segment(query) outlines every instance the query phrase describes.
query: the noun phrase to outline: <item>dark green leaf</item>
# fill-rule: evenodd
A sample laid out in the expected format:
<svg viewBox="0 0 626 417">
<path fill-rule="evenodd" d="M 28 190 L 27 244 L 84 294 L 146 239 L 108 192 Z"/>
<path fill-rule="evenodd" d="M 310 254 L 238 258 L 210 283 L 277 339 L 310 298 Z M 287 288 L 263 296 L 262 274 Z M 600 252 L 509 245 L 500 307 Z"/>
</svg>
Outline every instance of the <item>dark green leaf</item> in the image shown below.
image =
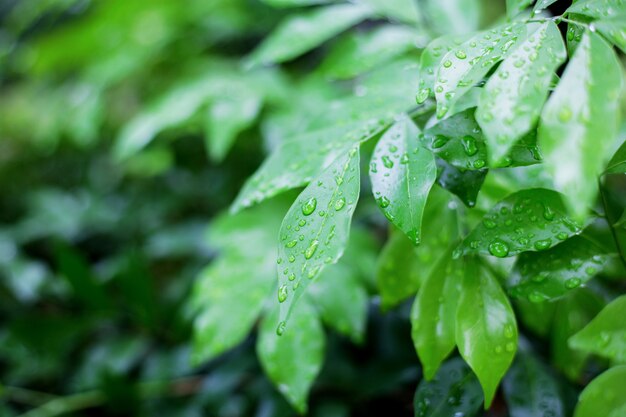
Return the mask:
<svg viewBox="0 0 626 417">
<path fill-rule="evenodd" d="M 626 381 L 626 366 L 617 366 L 608 370 L 594 379 L 583 391 L 580 396 L 574 415 L 574 417 L 596 417 L 600 416 L 615 417 L 620 417 L 625 415 L 626 409 L 626 396 L 624 396 L 624 381 Z"/>
<path fill-rule="evenodd" d="M 626 363 L 626 324 L 624 320 L 626 317 L 626 296 L 620 296 L 604 307 L 594 319 L 581 330 L 569 339 L 569 346 L 574 349 L 581 350 L 588 353 L 593 353 L 613 360 L 619 363 Z"/>
<path fill-rule="evenodd" d="M 584 284 L 596 275 L 608 260 L 608 255 L 600 248 L 584 236 L 574 236 L 544 252 L 524 252 L 518 258 L 512 273 L 507 284 L 512 295 L 525 298 L 532 302 L 538 302 L 555 299 Z"/>
<path fill-rule="evenodd" d="M 288 17 L 272 32 L 252 54 L 249 60 L 251 64 L 266 64 L 278 63 L 290 60 L 316 47 L 364 19 L 371 13 L 371 9 L 365 6 L 349 4 L 341 4 L 332 6 L 323 7 L 298 15 Z"/>
<path fill-rule="evenodd" d="M 567 203 L 577 218 L 582 220 L 586 216 L 597 195 L 597 177 L 603 170 L 610 150 L 617 136 L 617 123 L 619 112 L 618 100 L 622 82 L 622 76 L 619 63 L 612 49 L 600 36 L 592 32 L 585 32 L 581 42 L 569 63 L 557 88 L 548 101 L 542 113 L 538 140 L 544 155 L 545 167 L 553 174 L 556 188 L 565 194 Z"/>
<path fill-rule="evenodd" d="M 472 371 L 461 358 L 453 358 L 443 364 L 432 381 L 422 380 L 417 388 L 414 399 L 414 417 L 444 417 L 457 416 L 472 417 L 478 413 L 483 399 L 480 384 Z"/>
<path fill-rule="evenodd" d="M 471 89 L 475 84 L 479 83 L 492 67 L 509 54 L 515 45 L 523 41 L 526 35 L 526 26 L 522 24 L 500 26 L 487 32 L 482 32 L 452 50 L 445 55 L 436 73 L 435 88 L 435 94 L 437 101 L 437 116 L 441 118 L 447 114 L 457 100 Z"/>
<path fill-rule="evenodd" d="M 450 249 L 437 262 L 421 287 L 413 305 L 411 313 L 412 335 L 413 342 L 423 367 L 424 377 L 428 380 L 433 378 L 443 360 L 451 353 L 455 346 L 455 324 L 458 299 L 460 295 L 461 283 L 463 276 L 463 261 L 452 259 Z"/>
<path fill-rule="evenodd" d="M 547 416 L 554 417 L 564 417 L 566 413 L 558 383 L 542 363 L 529 354 L 519 352 L 511 368 L 503 380 L 503 389 L 510 416 L 515 417 Z"/>
<path fill-rule="evenodd" d="M 428 195 L 437 175 L 435 160 L 431 152 L 420 146 L 418 140 L 419 130 L 409 118 L 405 116 L 388 129 L 376 146 L 370 164 L 370 176 L 372 184 L 372 191 L 381 209 L 389 221 L 399 228 L 415 245 L 419 244 L 421 240 L 422 218 Z"/>
<path fill-rule="evenodd" d="M 490 78 L 482 92 L 476 118 L 483 130 L 489 146 L 489 158 L 492 164 L 499 163 L 507 154 L 511 146 L 534 127 L 539 117 L 543 105 L 547 97 L 554 72 L 566 58 L 566 50 L 559 30 L 554 22 L 550 21 L 540 25 L 528 26 L 529 37 L 512 49 L 509 55 Z"/>
<path fill-rule="evenodd" d="M 278 322 L 278 309 L 275 309 L 262 321 L 257 342 L 257 354 L 265 372 L 284 397 L 301 413 L 305 413 L 307 409 L 307 397 L 314 380 L 321 369 L 324 356 L 325 342 L 325 336 L 322 326 L 315 310 L 308 301 L 303 300 L 298 309 L 295 309 L 291 317 L 291 325 L 278 336 L 276 326 Z"/>
<path fill-rule="evenodd" d="M 359 148 L 355 147 L 335 161 L 300 194 L 285 216 L 279 233 L 278 264 L 278 274 L 279 278 L 278 299 L 281 304 L 280 312 L 281 322 L 286 320 L 296 302 L 308 285 L 327 265 L 335 263 L 342 256 L 348 241 L 351 221 L 359 196 L 360 189 L 359 158 Z"/>
<path fill-rule="evenodd" d="M 466 254 L 473 253 L 488 254 L 498 257 L 505 257 L 512 256 L 525 251 L 543 251 L 580 232 L 582 228 L 566 216 L 566 211 L 560 196 L 556 191 L 538 188 L 520 191 L 510 195 L 500 202 L 484 216 L 483 220 L 465 239 L 459 248 L 459 253 Z"/>
<path fill-rule="evenodd" d="M 445 160 L 438 158 L 436 161 L 439 172 L 437 182 L 445 189 L 458 196 L 465 205 L 469 207 L 474 207 L 476 203 L 476 199 L 487 173 L 487 169 L 476 170 L 472 171 L 463 171 L 446 162 Z"/>
<path fill-rule="evenodd" d="M 490 406 L 499 383 L 513 360 L 517 347 L 518 332 L 514 313 L 505 294 L 496 279 L 482 267 L 477 258 L 465 258 L 464 275 L 462 283 L 461 295 L 458 305 L 456 320 L 456 343 L 461 354 L 477 376 L 482 386 L 485 397 L 485 409 Z"/>
<path fill-rule="evenodd" d="M 626 142 L 624 142 L 613 156 L 609 162 L 606 169 L 605 173 L 626 173 Z"/>
</svg>

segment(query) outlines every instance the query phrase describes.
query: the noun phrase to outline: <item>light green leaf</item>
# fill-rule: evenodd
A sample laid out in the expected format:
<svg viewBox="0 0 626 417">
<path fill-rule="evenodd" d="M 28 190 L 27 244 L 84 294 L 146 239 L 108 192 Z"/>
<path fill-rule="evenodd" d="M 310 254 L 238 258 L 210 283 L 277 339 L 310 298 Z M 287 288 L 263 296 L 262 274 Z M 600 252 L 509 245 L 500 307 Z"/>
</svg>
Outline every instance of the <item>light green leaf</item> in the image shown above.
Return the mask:
<svg viewBox="0 0 626 417">
<path fill-rule="evenodd" d="M 489 158 L 492 164 L 500 162 L 506 155 L 512 145 L 534 127 L 539 117 L 543 105 L 547 97 L 554 72 L 566 58 L 566 50 L 559 30 L 554 22 L 549 21 L 538 26 L 536 30 L 529 29 L 529 37 L 515 47 L 490 78 L 482 92 L 476 116 L 477 120 L 484 132 L 489 146 Z"/>
<path fill-rule="evenodd" d="M 518 334 L 515 316 L 507 298 L 496 279 L 492 276 L 481 266 L 476 258 L 466 258 L 461 295 L 458 305 L 456 320 L 456 343 L 462 356 L 472 369 L 481 383 L 485 397 L 485 409 L 490 406 L 499 383 L 513 360 L 517 346 L 517 338 Z"/>
<path fill-rule="evenodd" d="M 305 6 L 323 4 L 332 3 L 336 0 L 261 0 L 262 2 L 267 4 L 273 7 L 280 8 L 298 7 Z"/>
<path fill-rule="evenodd" d="M 260 64 L 265 65 L 287 61 L 297 57 L 316 47 L 366 18 L 371 14 L 371 9 L 365 6 L 350 4 L 341 4 L 330 6 L 322 7 L 297 15 L 288 17 L 280 23 L 276 29 L 262 42 L 252 54 L 249 59 L 250 64 L 256 65 Z"/>
<path fill-rule="evenodd" d="M 545 106 L 541 116 L 538 138 L 544 157 L 546 168 L 553 174 L 556 188 L 565 194 L 567 204 L 577 219 L 584 219 L 597 194 L 597 176 L 601 173 L 608 158 L 608 153 L 616 138 L 619 111 L 618 100 L 622 82 L 621 67 L 611 47 L 596 33 L 586 32 L 574 55 L 568 64 L 559 84 Z"/>
<path fill-rule="evenodd" d="M 626 409 L 626 397 L 624 394 L 624 381 L 626 381 L 626 366 L 616 366 L 606 371 L 594 379 L 590 383 L 579 396 L 579 401 L 575 410 L 574 417 L 596 417 L 600 416 L 615 417 L 619 417 L 623 416 Z"/>
<path fill-rule="evenodd" d="M 465 39 L 463 36 L 454 34 L 455 35 L 445 35 L 431 41 L 423 51 L 420 58 L 419 79 L 419 85 L 416 97 L 417 104 L 421 104 L 426 101 L 429 97 L 434 97 L 434 92 L 435 74 L 445 54 L 457 46 L 461 45 Z"/>
<path fill-rule="evenodd" d="M 483 217 L 483 221 L 467 236 L 459 248 L 458 253 L 468 254 L 472 253 L 489 254 L 498 257 L 505 257 L 512 256 L 525 251 L 545 251 L 559 242 L 581 232 L 581 227 L 566 216 L 566 211 L 559 193 L 551 190 L 537 188 L 517 192 L 510 195 L 493 207 L 488 214 Z"/>
<path fill-rule="evenodd" d="M 516 16 L 529 6 L 535 0 L 506 0 L 507 17 L 512 18 Z"/>
<path fill-rule="evenodd" d="M 583 0 L 581 1 L 577 1 L 566 10 L 567 15 L 568 14 L 572 13 L 585 15 L 596 19 L 603 18 L 611 18 L 624 12 L 626 12 L 626 4 L 621 0 Z"/>
<path fill-rule="evenodd" d="M 442 417 L 459 416 L 472 417 L 479 411 L 483 398 L 479 382 L 470 368 L 466 365 L 462 359 L 457 357 L 450 360 L 443 364 L 435 377 L 432 381 L 422 380 L 418 386 L 414 399 L 414 407 L 415 417 Z"/>
<path fill-rule="evenodd" d="M 342 260 L 342 261 L 325 269 L 309 288 L 309 293 L 316 307 L 325 323 L 339 332 L 349 337 L 356 343 L 362 342 L 364 335 L 367 313 L 368 295 L 358 276 L 358 272 Z"/>
<path fill-rule="evenodd" d="M 252 258 L 256 260 L 252 263 L 250 258 L 229 254 L 218 259 L 201 273 L 193 289 L 192 302 L 198 311 L 193 324 L 193 363 L 198 364 L 209 360 L 237 345 L 247 336 L 257 319 L 274 285 L 274 262 L 269 258 Z"/>
<path fill-rule="evenodd" d="M 481 11 L 481 2 L 478 0 L 429 0 L 420 3 L 425 10 L 429 23 L 433 30 L 443 34 L 449 33 L 462 34 L 466 35 L 478 29 L 480 23 Z"/>
<path fill-rule="evenodd" d="M 351 221 L 359 196 L 360 189 L 359 158 L 359 147 L 354 147 L 344 155 L 338 158 L 300 194 L 285 216 L 279 233 L 278 266 L 279 287 L 278 292 L 278 299 L 281 304 L 280 313 L 281 323 L 287 319 L 295 304 L 311 281 L 328 265 L 335 263 L 342 256 L 348 241 Z"/>
<path fill-rule="evenodd" d="M 391 19 L 414 24 L 420 21 L 420 15 L 417 3 L 412 0 L 357 0 L 361 3 L 370 6 L 375 12 Z"/>
<path fill-rule="evenodd" d="M 511 295 L 526 298 L 532 302 L 539 302 L 558 298 L 566 294 L 570 291 L 583 285 L 596 275 L 601 270 L 603 265 L 608 261 L 608 257 L 602 249 L 583 236 L 575 236 L 544 252 L 524 252 L 518 258 L 514 268 L 507 284 Z"/>
<path fill-rule="evenodd" d="M 626 173 L 626 142 L 624 142 L 613 156 L 609 162 L 605 171 L 607 173 Z"/>
<path fill-rule="evenodd" d="M 412 339 L 422 365 L 425 379 L 429 380 L 433 378 L 443 360 L 451 353 L 455 346 L 455 324 L 458 299 L 460 295 L 461 283 L 463 276 L 463 263 L 459 260 L 452 260 L 450 249 L 437 262 L 421 287 L 413 305 L 411 313 Z"/>
<path fill-rule="evenodd" d="M 206 129 L 206 147 L 211 158 L 215 161 L 221 161 L 229 151 L 238 134 L 251 126 L 255 120 L 260 110 L 262 103 L 261 97 L 252 90 L 246 89 L 235 91 L 234 89 L 229 91 L 229 94 L 214 100 L 209 106 L 205 121 Z"/>
<path fill-rule="evenodd" d="M 292 317 L 292 325 L 279 336 L 276 330 L 276 323 L 278 323 L 278 309 L 275 309 L 267 316 L 262 321 L 257 342 L 257 355 L 265 372 L 273 383 L 293 407 L 304 415 L 307 409 L 307 399 L 309 391 L 315 379 L 321 368 L 324 357 L 325 343 L 325 335 L 316 311 L 307 301 L 303 300 L 298 309 L 294 310 Z"/>
<path fill-rule="evenodd" d="M 604 307 L 594 319 L 581 330 L 569 339 L 569 345 L 571 348 L 598 355 L 615 361 L 619 363 L 626 363 L 626 323 L 623 318 L 626 318 L 626 296 L 620 296 Z"/>
<path fill-rule="evenodd" d="M 596 21 L 593 24 L 600 33 L 625 53 L 626 53 L 626 9 L 618 15 Z"/>
<path fill-rule="evenodd" d="M 558 0 L 538 0 L 535 5 L 533 9 L 533 14 L 536 14 L 545 9 L 557 1 Z"/>
<path fill-rule="evenodd" d="M 372 191 L 381 209 L 389 221 L 405 233 L 408 238 L 416 245 L 421 241 L 422 218 L 428 195 L 437 175 L 435 160 L 431 152 L 420 146 L 418 140 L 419 130 L 415 124 L 405 115 L 387 130 L 376 146 L 370 164 L 370 177 L 372 184 Z"/>
<path fill-rule="evenodd" d="M 519 352 L 511 368 L 504 378 L 502 385 L 509 412 L 511 417 L 549 416 L 554 417 L 565 417 L 565 409 L 558 382 L 545 367 L 542 363 L 529 354 Z"/>
<path fill-rule="evenodd" d="M 568 339 L 574 334 L 584 327 L 603 307 L 605 303 L 598 295 L 585 288 L 580 288 L 558 302 L 555 313 L 552 327 L 551 350 L 552 363 L 568 377 L 572 380 L 578 380 L 583 369 L 589 354 L 571 349 L 568 345 Z"/>
<path fill-rule="evenodd" d="M 480 82 L 493 66 L 506 57 L 514 46 L 524 40 L 526 35 L 526 24 L 515 24 L 513 25 L 503 25 L 489 31 L 479 33 L 445 55 L 436 73 L 435 94 L 437 101 L 437 116 L 441 118 L 447 114 L 457 100 L 475 85 Z"/>
<path fill-rule="evenodd" d="M 445 252 L 458 235 L 457 215 L 456 208 L 452 202 L 450 194 L 437 187 L 433 187 L 429 195 L 424 216 L 422 235 L 423 239 L 418 248 L 400 232 L 393 233 L 379 256 L 376 272 L 376 280 L 382 300 L 381 304 L 384 309 L 389 308 L 408 297 L 415 294 L 420 285 L 430 273 L 436 262 Z"/>
<path fill-rule="evenodd" d="M 319 69 L 321 73 L 328 77 L 338 79 L 345 79 L 352 78 L 373 68 L 380 63 L 387 62 L 397 56 L 416 48 L 424 43 L 424 37 L 419 35 L 415 30 L 403 26 L 385 25 L 374 29 L 367 33 L 350 33 L 335 45 L 326 57 Z"/>
</svg>

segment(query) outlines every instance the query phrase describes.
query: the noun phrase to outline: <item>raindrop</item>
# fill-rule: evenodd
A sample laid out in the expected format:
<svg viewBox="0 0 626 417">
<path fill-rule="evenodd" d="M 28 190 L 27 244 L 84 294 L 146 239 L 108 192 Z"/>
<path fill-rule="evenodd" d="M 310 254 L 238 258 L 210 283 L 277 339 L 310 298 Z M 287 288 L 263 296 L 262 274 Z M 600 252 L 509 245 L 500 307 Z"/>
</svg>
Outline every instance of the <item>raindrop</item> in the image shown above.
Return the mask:
<svg viewBox="0 0 626 417">
<path fill-rule="evenodd" d="M 462 50 L 458 50 L 455 52 L 455 56 L 459 59 L 465 59 L 467 57 L 466 53 Z"/>
<path fill-rule="evenodd" d="M 303 215 L 307 216 L 312 214 L 315 210 L 317 205 L 317 200 L 314 196 L 305 201 L 302 207 L 302 211 Z"/>
<path fill-rule="evenodd" d="M 488 249 L 490 253 L 494 256 L 502 258 L 507 256 L 509 252 L 509 248 L 507 244 L 501 240 L 497 239 L 496 239 L 489 244 Z"/>
<path fill-rule="evenodd" d="M 425 102 L 428 98 L 431 92 L 430 88 L 423 88 L 417 93 L 416 98 L 416 100 L 417 104 L 421 104 Z"/>
<path fill-rule="evenodd" d="M 288 248 L 292 248 L 297 245 L 297 240 L 292 240 L 288 242 L 285 246 Z"/>
<path fill-rule="evenodd" d="M 278 336 L 282 336 L 285 330 L 286 324 L 286 322 L 285 321 L 281 321 L 278 325 L 276 331 L 276 333 Z"/>
<path fill-rule="evenodd" d="M 281 304 L 282 303 L 285 301 L 286 301 L 288 293 L 287 294 L 287 289 L 286 285 L 283 285 L 279 288 L 278 293 L 278 300 Z"/>
<path fill-rule="evenodd" d="M 313 240 L 309 246 L 305 251 L 304 255 L 306 259 L 310 259 L 313 256 L 317 249 L 319 245 L 319 241 L 316 239 L 314 240 Z"/>
<path fill-rule="evenodd" d="M 533 245 L 536 250 L 539 251 L 545 250 L 549 248 L 551 244 L 551 239 L 547 238 L 549 239 L 537 240 Z"/>
<path fill-rule="evenodd" d="M 564 284 L 567 289 L 574 289 L 580 286 L 582 282 L 581 279 L 577 278 L 569 278 L 571 279 L 567 279 Z"/>
<path fill-rule="evenodd" d="M 388 207 L 390 204 L 390 200 L 386 197 L 383 196 L 377 199 L 379 207 L 384 208 Z"/>
<path fill-rule="evenodd" d="M 334 207 L 336 211 L 338 211 L 342 209 L 345 205 L 345 199 L 346 198 L 340 197 L 335 203 Z"/>
<path fill-rule="evenodd" d="M 393 167 L 394 165 L 393 161 L 389 158 L 390 157 L 386 155 L 381 157 L 384 166 L 389 169 Z"/>
<path fill-rule="evenodd" d="M 476 145 L 476 140 L 471 136 L 467 135 L 463 137 L 462 142 L 465 152 L 468 156 L 472 156 L 476 154 L 478 151 L 478 149 Z"/>
</svg>

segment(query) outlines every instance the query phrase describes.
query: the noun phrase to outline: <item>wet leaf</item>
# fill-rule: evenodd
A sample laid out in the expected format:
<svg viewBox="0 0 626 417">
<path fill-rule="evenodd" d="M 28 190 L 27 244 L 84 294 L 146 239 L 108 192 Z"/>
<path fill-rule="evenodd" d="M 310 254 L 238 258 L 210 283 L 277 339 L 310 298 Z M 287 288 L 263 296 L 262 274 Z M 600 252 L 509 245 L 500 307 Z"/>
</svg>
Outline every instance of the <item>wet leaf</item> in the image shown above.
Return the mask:
<svg viewBox="0 0 626 417">
<path fill-rule="evenodd" d="M 624 12 L 626 12 L 626 4 L 621 0 L 581 0 L 574 2 L 565 12 L 569 14 L 572 13 L 585 15 L 594 18 L 611 18 Z"/>
<path fill-rule="evenodd" d="M 250 64 L 263 65 L 282 62 L 291 60 L 316 47 L 366 18 L 371 12 L 370 8 L 363 5 L 341 4 L 319 8 L 294 16 L 290 16 L 283 20 L 273 32 L 267 36 L 252 54 L 249 59 Z"/>
<path fill-rule="evenodd" d="M 569 345 L 571 348 L 598 355 L 612 360 L 618 363 L 626 363 L 626 324 L 623 319 L 626 317 L 626 296 L 622 296 L 617 298 L 603 308 L 597 316 L 581 330 L 569 339 Z"/>
<path fill-rule="evenodd" d="M 557 1 L 558 0 L 537 0 L 537 1 L 533 9 L 533 13 L 535 14 L 547 8 L 551 5 Z"/>
<path fill-rule="evenodd" d="M 291 325 L 281 335 L 277 334 L 276 325 L 278 321 L 278 309 L 275 309 L 262 320 L 256 347 L 259 360 L 265 372 L 273 383 L 292 406 L 301 413 L 305 413 L 307 409 L 307 398 L 311 387 L 321 368 L 324 356 L 325 344 L 325 335 L 316 311 L 307 300 L 303 300 L 298 309 L 295 309 L 291 317 Z"/>
<path fill-rule="evenodd" d="M 584 219 L 598 194 L 597 176 L 601 173 L 608 158 L 608 154 L 617 136 L 617 123 L 619 112 L 618 100 L 622 82 L 622 76 L 620 66 L 612 49 L 598 34 L 586 32 L 574 55 L 568 64 L 561 80 L 542 111 L 538 140 L 544 155 L 544 163 L 553 176 L 556 188 L 565 194 L 567 204 L 577 219 Z"/>
<path fill-rule="evenodd" d="M 370 177 L 372 184 L 372 191 L 379 206 L 389 221 L 405 233 L 408 238 L 416 245 L 420 243 L 421 239 L 422 218 L 428 195 L 437 175 L 435 160 L 431 152 L 420 146 L 418 141 L 419 129 L 408 117 L 404 116 L 387 130 L 376 146 L 370 164 Z"/>
<path fill-rule="evenodd" d="M 566 413 L 558 382 L 545 367 L 542 363 L 529 354 L 519 352 L 511 368 L 504 378 L 502 384 L 507 405 L 511 417 L 525 417 L 536 416 L 565 417 Z"/>
<path fill-rule="evenodd" d="M 476 84 L 480 82 L 493 66 L 510 54 L 512 48 L 518 43 L 523 41 L 526 35 L 526 26 L 522 24 L 500 26 L 489 31 L 482 32 L 471 38 L 445 55 L 436 73 L 435 94 L 437 101 L 437 116 L 441 118 L 449 111 L 456 101 Z"/>
<path fill-rule="evenodd" d="M 626 173 L 626 142 L 624 142 L 619 148 L 609 162 L 606 169 L 605 173 Z"/>
<path fill-rule="evenodd" d="M 598 416 L 617 417 L 623 416 L 626 409 L 626 396 L 624 396 L 624 382 L 626 379 L 626 366 L 616 366 L 606 371 L 594 379 L 590 383 L 579 396 L 579 401 L 575 410 L 574 417 L 594 417 Z"/>
<path fill-rule="evenodd" d="M 442 365 L 433 380 L 429 381 L 425 379 L 421 381 L 416 391 L 414 399 L 414 417 L 444 417 L 457 416 L 472 417 L 478 413 L 483 397 L 479 382 L 472 371 L 461 358 L 452 358 Z"/>
<path fill-rule="evenodd" d="M 482 386 L 485 397 L 485 409 L 490 406 L 500 381 L 513 361 L 517 347 L 518 332 L 514 313 L 505 294 L 496 279 L 481 266 L 477 258 L 465 258 L 464 271 L 464 277 L 462 283 L 461 296 L 459 300 L 456 319 L 456 343 L 461 354 L 477 376 Z"/>
<path fill-rule="evenodd" d="M 603 266 L 608 260 L 608 255 L 600 248 L 584 236 L 574 236 L 544 252 L 524 252 L 518 258 L 512 273 L 507 284 L 511 295 L 522 298 L 526 298 L 533 303 L 559 298 L 570 291 L 583 285 L 601 271 Z"/>
<path fill-rule="evenodd" d="M 540 25 L 529 26 L 529 36 L 512 49 L 510 53 L 490 78 L 482 92 L 476 116 L 478 122 L 482 128 L 489 146 L 489 158 L 492 164 L 500 162 L 507 154 L 511 146 L 534 127 L 538 120 L 543 105 L 548 95 L 550 84 L 556 70 L 566 58 L 566 50 L 559 30 L 554 22 L 550 21 Z"/>
<path fill-rule="evenodd" d="M 423 367 L 424 377 L 428 380 L 433 378 L 443 360 L 451 353 L 455 346 L 455 323 L 458 299 L 460 295 L 461 283 L 463 276 L 463 261 L 451 259 L 451 250 L 448 250 L 437 262 L 421 287 L 414 302 L 411 313 L 412 336 L 413 342 Z"/>
<path fill-rule="evenodd" d="M 309 292 L 315 306 L 324 322 L 337 331 L 351 338 L 354 342 L 359 343 L 363 340 L 367 315 L 368 296 L 363 284 L 359 279 L 357 271 L 342 261 L 325 269 L 320 275 L 319 279 L 315 280 L 309 288 Z"/>
<path fill-rule="evenodd" d="M 443 160 L 438 158 L 436 161 L 438 169 L 438 175 L 437 182 L 445 189 L 458 196 L 465 205 L 473 208 L 476 204 L 476 200 L 481 187 L 487 174 L 487 169 L 468 171 L 463 171 L 457 168 Z"/>
<path fill-rule="evenodd" d="M 443 34 L 452 33 L 466 35 L 478 29 L 480 23 L 481 13 L 481 2 L 478 0 L 426 0 L 420 4 L 430 21 L 432 21 L 432 28 L 436 31 Z"/>
<path fill-rule="evenodd" d="M 311 281 L 328 265 L 335 263 L 342 256 L 348 241 L 351 221 L 359 196 L 360 187 L 359 166 L 359 148 L 352 148 L 349 152 L 338 158 L 300 194 L 285 216 L 279 234 L 278 265 L 278 300 L 281 304 L 280 311 L 280 321 L 285 321 L 291 312 L 295 304 Z"/>
<path fill-rule="evenodd" d="M 506 0 L 507 17 L 512 18 L 516 16 L 530 5 L 534 0 Z"/>
<path fill-rule="evenodd" d="M 597 20 L 593 24 L 598 31 L 603 35 L 612 43 L 626 53 L 626 8 L 618 14 L 609 18 Z"/>
<path fill-rule="evenodd" d="M 560 194 L 551 190 L 538 188 L 519 191 L 508 196 L 491 209 L 489 213 L 484 216 L 482 221 L 465 239 L 459 248 L 458 253 L 467 254 L 474 253 L 487 254 L 501 258 L 512 256 L 524 251 L 543 251 L 576 234 L 580 233 L 581 229 L 575 222 L 568 218 Z"/>
</svg>

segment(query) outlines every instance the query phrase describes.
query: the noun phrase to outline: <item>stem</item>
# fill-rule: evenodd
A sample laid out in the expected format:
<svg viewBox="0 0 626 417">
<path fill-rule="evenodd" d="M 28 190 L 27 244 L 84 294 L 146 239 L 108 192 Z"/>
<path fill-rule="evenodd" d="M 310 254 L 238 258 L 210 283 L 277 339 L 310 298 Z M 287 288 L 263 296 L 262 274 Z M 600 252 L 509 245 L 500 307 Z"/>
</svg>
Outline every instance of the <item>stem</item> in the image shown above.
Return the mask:
<svg viewBox="0 0 626 417">
<path fill-rule="evenodd" d="M 589 29 L 590 27 L 588 24 L 569 19 L 562 16 L 558 16 L 558 17 L 553 18 L 556 23 L 563 22 L 564 22 L 579 26 Z"/>
<path fill-rule="evenodd" d="M 617 235 L 617 233 L 609 216 L 608 203 L 605 195 L 603 189 L 602 184 L 600 179 L 598 179 L 598 185 L 601 199 L 604 211 L 604 217 L 607 223 L 616 246 L 619 257 L 625 268 L 626 268 L 626 259 L 622 250 L 620 241 Z"/>
</svg>

